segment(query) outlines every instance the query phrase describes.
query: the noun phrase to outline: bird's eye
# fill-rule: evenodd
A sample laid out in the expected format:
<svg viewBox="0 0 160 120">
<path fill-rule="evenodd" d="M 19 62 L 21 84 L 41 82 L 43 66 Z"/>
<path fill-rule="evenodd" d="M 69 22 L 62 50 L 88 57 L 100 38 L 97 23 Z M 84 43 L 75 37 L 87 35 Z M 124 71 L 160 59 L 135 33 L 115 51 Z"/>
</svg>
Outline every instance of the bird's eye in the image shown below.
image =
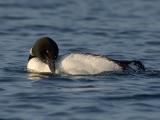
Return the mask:
<svg viewBox="0 0 160 120">
<path fill-rule="evenodd" d="M 49 53 L 48 49 L 47 51 L 46 49 L 46 53 Z"/>
</svg>

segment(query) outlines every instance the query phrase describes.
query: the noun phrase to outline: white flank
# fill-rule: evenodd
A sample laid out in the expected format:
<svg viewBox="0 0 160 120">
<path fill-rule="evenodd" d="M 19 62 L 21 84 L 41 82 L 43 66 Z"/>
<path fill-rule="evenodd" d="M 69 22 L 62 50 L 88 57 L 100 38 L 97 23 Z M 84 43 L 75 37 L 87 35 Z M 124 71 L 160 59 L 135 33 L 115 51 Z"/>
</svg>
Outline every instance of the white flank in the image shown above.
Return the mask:
<svg viewBox="0 0 160 120">
<path fill-rule="evenodd" d="M 76 53 L 72 54 L 66 55 L 59 59 L 56 66 L 57 70 L 57 73 L 63 73 L 75 75 L 81 75 L 94 74 L 98 74 L 103 72 L 112 71 L 122 71 L 122 68 L 117 64 L 111 61 L 104 57 L 95 55 L 85 54 L 77 54 Z"/>
<path fill-rule="evenodd" d="M 112 61 L 111 61 L 104 57 L 95 55 L 85 54 L 81 54 L 75 53 L 73 54 L 69 54 L 59 57 L 57 61 L 56 62 L 56 66 L 55 64 L 56 69 L 55 73 L 57 74 L 61 74 L 65 73 L 66 74 L 77 75 L 81 75 L 98 74 L 103 72 L 116 71 L 122 71 L 122 68 L 117 64 Z M 47 73 L 51 73 L 51 71 L 48 66 L 48 65 L 44 63 L 37 58 L 33 58 L 28 62 L 27 69 L 32 72 Z"/>
</svg>

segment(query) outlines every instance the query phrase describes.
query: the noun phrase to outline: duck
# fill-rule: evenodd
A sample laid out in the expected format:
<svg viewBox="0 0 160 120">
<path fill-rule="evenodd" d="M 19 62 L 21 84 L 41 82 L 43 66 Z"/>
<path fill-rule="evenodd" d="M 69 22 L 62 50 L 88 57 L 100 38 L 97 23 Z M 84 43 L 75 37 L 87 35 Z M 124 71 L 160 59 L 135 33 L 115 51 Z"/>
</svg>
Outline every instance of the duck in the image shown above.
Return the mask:
<svg viewBox="0 0 160 120">
<path fill-rule="evenodd" d="M 122 72 L 127 70 L 138 71 L 143 71 L 146 69 L 145 68 L 141 61 L 133 60 L 116 60 L 110 57 L 104 55 L 100 55 L 89 53 L 70 53 L 63 55 L 59 55 L 59 49 L 57 43 L 52 39 L 48 37 L 42 37 L 35 42 L 30 50 L 27 66 L 27 70 L 30 72 L 41 73 L 62 74 L 77 75 L 93 75 L 110 72 Z"/>
</svg>

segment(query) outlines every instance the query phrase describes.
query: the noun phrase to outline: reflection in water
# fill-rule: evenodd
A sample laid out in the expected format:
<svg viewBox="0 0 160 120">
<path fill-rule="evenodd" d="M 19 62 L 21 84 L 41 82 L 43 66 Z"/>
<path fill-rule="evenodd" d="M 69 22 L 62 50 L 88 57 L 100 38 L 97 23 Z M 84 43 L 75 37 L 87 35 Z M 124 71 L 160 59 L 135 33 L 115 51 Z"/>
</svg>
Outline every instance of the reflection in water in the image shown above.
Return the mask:
<svg viewBox="0 0 160 120">
<path fill-rule="evenodd" d="M 80 92 L 93 92 L 102 91 L 108 89 L 108 88 L 101 87 L 93 86 L 77 86 L 75 87 L 67 87 L 60 90 L 63 92 L 73 92 L 71 93 Z"/>
<path fill-rule="evenodd" d="M 34 73 L 29 72 L 28 75 L 28 79 L 31 80 L 41 80 L 43 78 L 48 78 L 50 76 L 48 74 L 44 74 Z"/>
</svg>

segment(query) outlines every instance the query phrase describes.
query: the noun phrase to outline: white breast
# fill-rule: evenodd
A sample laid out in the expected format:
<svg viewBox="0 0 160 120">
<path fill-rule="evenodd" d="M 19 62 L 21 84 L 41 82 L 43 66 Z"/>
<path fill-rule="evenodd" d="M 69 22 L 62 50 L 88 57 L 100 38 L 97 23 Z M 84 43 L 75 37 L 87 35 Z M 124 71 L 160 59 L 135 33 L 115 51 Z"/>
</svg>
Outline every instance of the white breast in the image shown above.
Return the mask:
<svg viewBox="0 0 160 120">
<path fill-rule="evenodd" d="M 112 61 L 111 61 L 104 57 L 95 55 L 85 54 L 68 54 L 70 55 L 66 55 L 60 58 L 57 63 L 56 66 L 57 73 L 65 73 L 75 75 L 81 75 L 94 74 L 98 74 L 103 72 L 112 71 L 122 71 L 122 68 L 117 64 Z"/>
<path fill-rule="evenodd" d="M 35 57 L 35 58 L 30 59 L 27 65 L 27 70 L 31 72 L 45 73 L 51 73 L 51 72 L 48 65 L 41 61 L 40 59 Z"/>
</svg>

